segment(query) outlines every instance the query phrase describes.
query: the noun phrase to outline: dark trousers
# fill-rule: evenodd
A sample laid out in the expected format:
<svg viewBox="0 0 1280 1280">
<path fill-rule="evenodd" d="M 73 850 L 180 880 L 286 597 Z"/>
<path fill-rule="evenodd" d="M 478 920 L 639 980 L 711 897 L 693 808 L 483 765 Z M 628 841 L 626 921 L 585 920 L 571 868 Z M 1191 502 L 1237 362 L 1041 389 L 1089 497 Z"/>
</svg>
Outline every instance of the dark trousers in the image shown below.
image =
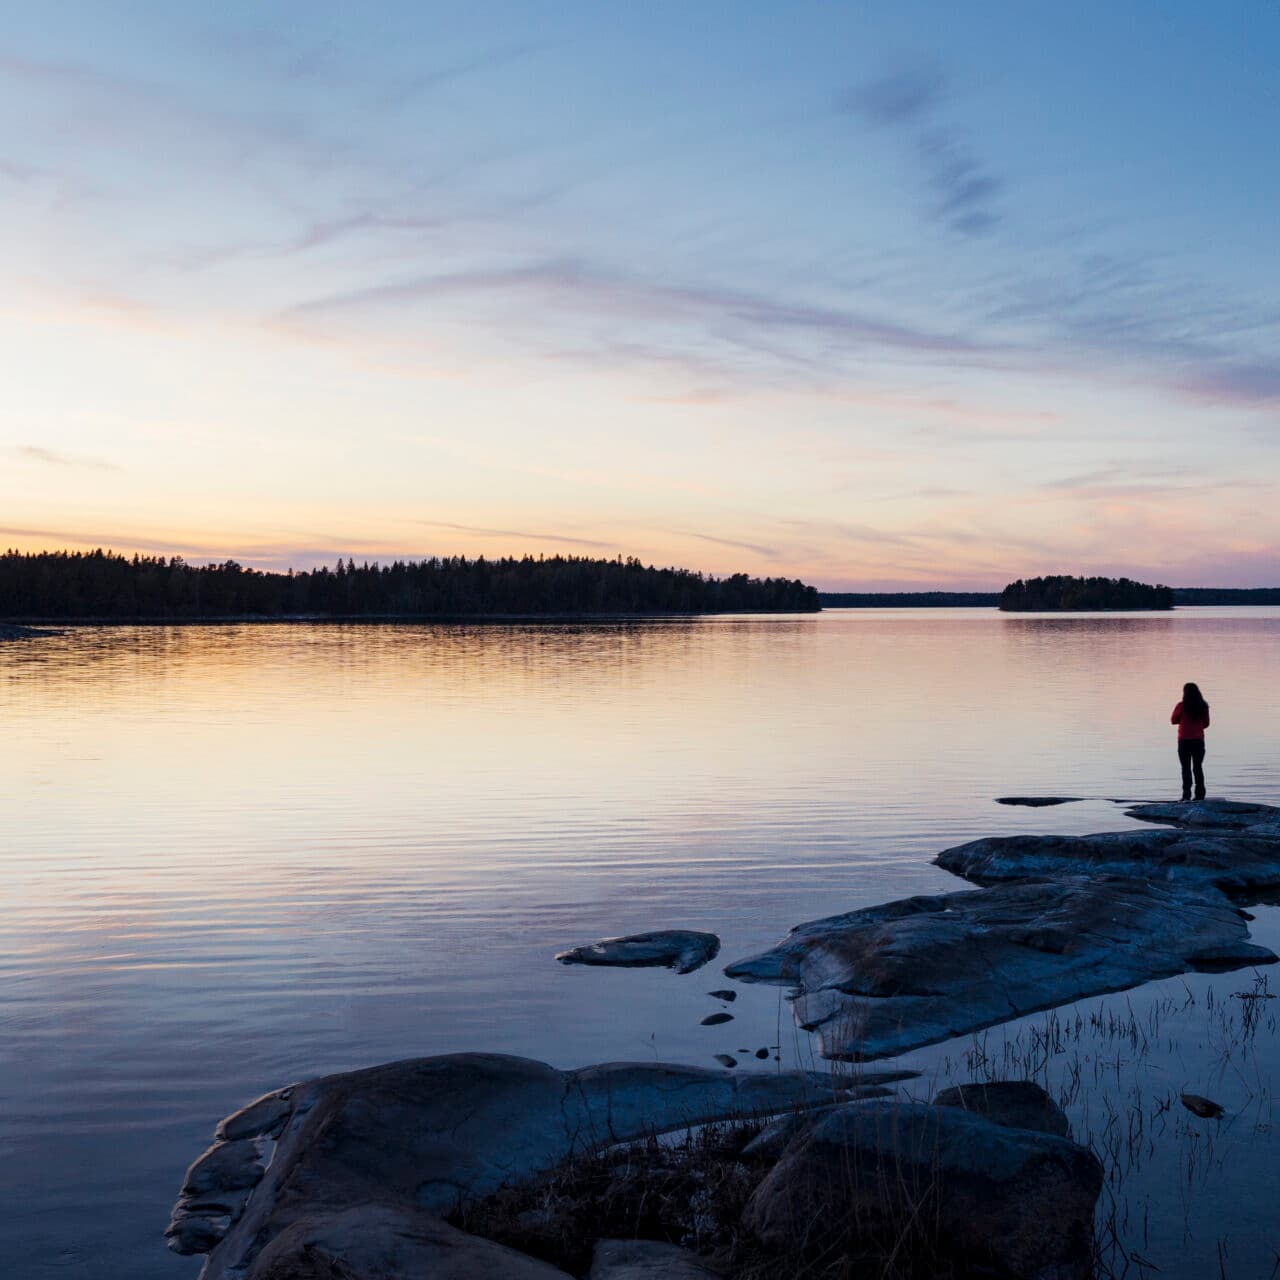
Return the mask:
<svg viewBox="0 0 1280 1280">
<path fill-rule="evenodd" d="M 1203 799 L 1206 793 L 1203 769 L 1203 762 L 1205 754 L 1205 743 L 1203 739 L 1179 739 L 1178 744 L 1178 754 L 1181 768 L 1183 800 L 1191 798 L 1193 769 L 1196 799 Z"/>
</svg>

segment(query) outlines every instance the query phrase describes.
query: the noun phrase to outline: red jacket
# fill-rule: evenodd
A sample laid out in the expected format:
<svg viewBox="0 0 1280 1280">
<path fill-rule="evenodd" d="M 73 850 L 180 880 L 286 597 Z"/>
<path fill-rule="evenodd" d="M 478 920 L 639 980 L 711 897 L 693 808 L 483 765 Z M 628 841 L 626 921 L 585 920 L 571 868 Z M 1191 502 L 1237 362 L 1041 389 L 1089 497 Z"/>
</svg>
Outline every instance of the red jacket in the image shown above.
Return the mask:
<svg viewBox="0 0 1280 1280">
<path fill-rule="evenodd" d="M 1174 708 L 1171 717 L 1171 723 L 1178 725 L 1178 740 L 1192 739 L 1197 740 L 1203 740 L 1205 729 L 1209 726 L 1210 720 L 1207 708 L 1202 721 L 1190 718 L 1183 718 L 1183 705 L 1180 700 Z"/>
</svg>

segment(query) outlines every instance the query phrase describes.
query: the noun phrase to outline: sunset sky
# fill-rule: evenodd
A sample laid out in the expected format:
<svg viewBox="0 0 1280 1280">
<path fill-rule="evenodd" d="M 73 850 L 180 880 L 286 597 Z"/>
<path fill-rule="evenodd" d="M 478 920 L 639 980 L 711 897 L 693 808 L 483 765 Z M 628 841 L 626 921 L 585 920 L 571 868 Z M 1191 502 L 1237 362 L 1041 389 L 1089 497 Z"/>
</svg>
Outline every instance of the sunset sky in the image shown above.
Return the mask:
<svg viewBox="0 0 1280 1280">
<path fill-rule="evenodd" d="M 618 553 L 706 570 L 800 577 L 826 588 L 996 588 L 1012 577 L 1049 572 L 1121 573 L 1178 585 L 1280 586 L 1280 3 L 708 3 L 141 3 L 8 0 L 0 9 L 0 543 L 24 549 L 100 546 L 276 566 L 431 554 Z"/>
</svg>

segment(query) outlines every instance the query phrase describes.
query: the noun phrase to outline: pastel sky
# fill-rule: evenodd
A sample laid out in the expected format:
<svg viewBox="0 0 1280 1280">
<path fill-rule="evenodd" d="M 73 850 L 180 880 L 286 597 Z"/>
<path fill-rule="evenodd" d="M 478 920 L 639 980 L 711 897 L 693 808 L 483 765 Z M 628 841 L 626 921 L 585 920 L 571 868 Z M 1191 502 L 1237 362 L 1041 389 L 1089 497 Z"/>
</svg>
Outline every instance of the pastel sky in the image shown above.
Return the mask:
<svg viewBox="0 0 1280 1280">
<path fill-rule="evenodd" d="M 397 555 L 537 553 L 622 554 L 720 572 L 797 576 L 827 588 L 998 587 L 1012 577 L 1049 572 L 1123 573 L 1179 585 L 1280 585 L 1280 2 L 749 3 L 744 0 L 625 3 L 151 3 L 2 0 L 0 35 L 0 543 L 25 549 L 99 545 L 277 567 Z"/>
</svg>

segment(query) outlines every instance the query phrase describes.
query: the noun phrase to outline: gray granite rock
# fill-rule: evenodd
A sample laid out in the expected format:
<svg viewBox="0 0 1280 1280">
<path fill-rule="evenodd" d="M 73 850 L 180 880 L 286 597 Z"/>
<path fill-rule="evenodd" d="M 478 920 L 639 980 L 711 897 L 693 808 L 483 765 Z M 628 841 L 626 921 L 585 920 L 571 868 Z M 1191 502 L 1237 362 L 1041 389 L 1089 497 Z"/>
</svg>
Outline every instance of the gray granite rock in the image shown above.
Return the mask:
<svg viewBox="0 0 1280 1280">
<path fill-rule="evenodd" d="M 722 1273 L 691 1252 L 672 1244 L 646 1240 L 601 1240 L 596 1244 L 588 1280 L 720 1280 Z"/>
<path fill-rule="evenodd" d="M 218 1126 L 227 1137 L 192 1167 L 208 1170 L 218 1167 L 220 1146 L 234 1149 L 225 1162 L 236 1184 L 242 1181 L 243 1143 L 277 1135 L 266 1171 L 241 1208 L 242 1191 L 206 1178 L 202 1193 L 181 1195 L 168 1234 L 170 1247 L 180 1253 L 209 1251 L 204 1280 L 241 1280 L 264 1248 L 296 1223 L 328 1224 L 354 1205 L 372 1206 L 392 1214 L 411 1211 L 440 1216 L 464 1198 L 479 1197 L 550 1168 L 571 1155 L 643 1136 L 722 1118 L 770 1113 L 832 1097 L 828 1077 L 802 1072 L 736 1072 L 661 1064 L 608 1064 L 565 1072 L 527 1059 L 493 1054 L 460 1054 L 406 1061 L 317 1079 L 266 1095 Z"/>
<path fill-rule="evenodd" d="M 753 1194 L 744 1218 L 745 1225 L 772 1249 L 797 1256 L 838 1254 L 852 1240 L 882 1242 L 887 1251 L 921 1233 L 921 1251 L 938 1250 L 948 1262 L 968 1263 L 1029 1280 L 1083 1280 L 1088 1275 L 1095 1204 L 1103 1182 L 1103 1170 L 1093 1153 L 1058 1136 L 1005 1127 L 960 1109 L 914 1103 L 874 1102 L 836 1107 L 791 1146 Z"/>
<path fill-rule="evenodd" d="M 436 1280 L 572 1280 L 560 1269 L 492 1242 L 462 1232 L 414 1207 L 372 1203 L 300 1218 L 275 1236 L 260 1252 L 244 1274 L 244 1280 L 397 1280 L 420 1277 Z"/>
<path fill-rule="evenodd" d="M 1070 1132 L 1067 1116 L 1045 1090 L 1033 1082 L 1023 1081 L 975 1082 L 962 1084 L 942 1090 L 933 1098 L 933 1105 L 956 1107 L 984 1117 L 994 1123 L 1010 1127 L 1042 1132 L 1066 1138 Z"/>
<path fill-rule="evenodd" d="M 1274 954 L 1248 943 L 1247 925 L 1239 912 L 1215 889 L 1173 888 L 1124 878 L 1068 876 L 1054 881 L 1021 881 L 985 889 L 907 899 L 799 925 L 773 949 L 728 966 L 724 972 L 740 980 L 792 984 L 793 1013 L 800 1027 L 816 1032 L 823 1057 L 858 1061 L 896 1054 L 1084 997 L 1122 989 L 1196 968 L 1199 953 L 1211 954 L 1216 966 L 1234 954 L 1238 966 L 1275 961 Z"/>
<path fill-rule="evenodd" d="M 986 837 L 945 850 L 934 859 L 937 865 L 975 883 L 988 885 L 1037 877 L 1056 877 L 1086 874 L 1120 876 L 1190 888 L 1217 888 L 1241 900 L 1253 900 L 1280 887 L 1280 838 L 1251 831 L 1211 828 L 1204 830 L 1136 830 L 1077 836 L 1047 834 Z"/>
<path fill-rule="evenodd" d="M 664 930 L 606 939 L 559 953 L 555 958 L 562 964 L 625 967 L 670 967 L 682 975 L 694 971 L 715 957 L 720 947 L 720 940 L 715 934 L 685 930 Z"/>
</svg>

